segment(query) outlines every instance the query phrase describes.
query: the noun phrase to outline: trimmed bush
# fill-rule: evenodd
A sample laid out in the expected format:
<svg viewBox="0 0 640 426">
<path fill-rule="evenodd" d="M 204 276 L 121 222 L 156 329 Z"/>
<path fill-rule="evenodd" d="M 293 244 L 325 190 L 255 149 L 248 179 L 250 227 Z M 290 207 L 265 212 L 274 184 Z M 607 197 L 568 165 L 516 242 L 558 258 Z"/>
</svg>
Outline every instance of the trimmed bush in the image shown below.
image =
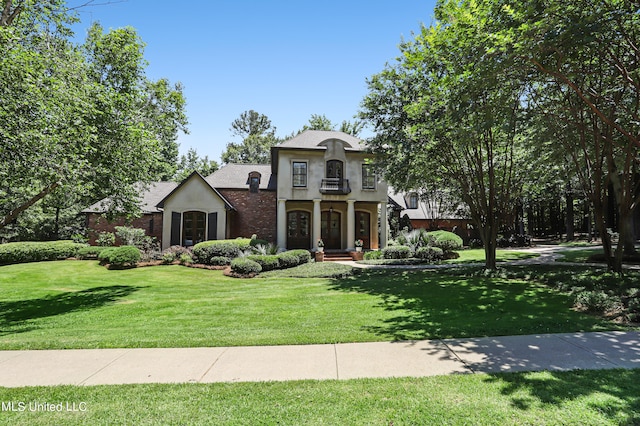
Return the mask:
<svg viewBox="0 0 640 426">
<path fill-rule="evenodd" d="M 209 261 L 209 265 L 216 266 L 225 266 L 230 264 L 232 260 L 231 258 L 220 256 L 213 256 Z"/>
<path fill-rule="evenodd" d="M 107 247 L 113 246 L 115 243 L 115 234 L 111 232 L 101 232 L 97 238 L 96 241 L 97 245 Z"/>
<path fill-rule="evenodd" d="M 308 263 L 311 261 L 311 256 L 309 251 L 304 249 L 297 249 L 288 251 L 291 254 L 296 256 L 298 260 L 297 259 L 297 264 L 296 266 L 301 264 Z"/>
<path fill-rule="evenodd" d="M 410 248 L 406 246 L 390 246 L 392 247 L 387 247 L 382 250 L 384 259 L 402 259 L 411 258 L 412 252 Z"/>
<path fill-rule="evenodd" d="M 141 254 L 139 249 L 133 246 L 122 246 L 118 247 L 106 248 L 98 256 L 102 264 L 109 264 L 111 268 L 118 268 L 133 267 L 141 260 Z"/>
<path fill-rule="evenodd" d="M 277 255 L 251 255 L 246 257 L 246 258 L 254 261 L 261 265 L 262 271 L 268 271 L 280 268 L 279 267 L 279 259 Z"/>
<path fill-rule="evenodd" d="M 291 251 L 287 251 L 277 255 L 279 262 L 280 268 L 283 269 L 297 266 L 299 261 L 298 256 Z"/>
<path fill-rule="evenodd" d="M 442 249 L 438 247 L 431 247 L 423 247 L 419 248 L 416 252 L 415 257 L 432 262 L 433 261 L 442 260 L 444 257 L 444 253 Z"/>
<path fill-rule="evenodd" d="M 270 243 L 268 241 L 260 239 L 255 238 L 250 240 L 250 245 L 251 247 L 255 247 L 259 245 L 268 246 Z"/>
<path fill-rule="evenodd" d="M 238 258 L 234 259 L 231 263 L 231 270 L 235 273 L 243 275 L 247 275 L 256 274 L 261 272 L 262 268 L 259 263 L 245 257 L 246 258 Z"/>
<path fill-rule="evenodd" d="M 251 248 L 250 239 L 242 238 L 231 240 L 214 240 L 206 241 L 196 244 L 193 248 L 193 255 L 196 261 L 207 265 L 212 257 L 222 257 L 235 258 L 239 256 L 242 251 L 248 250 Z"/>
<path fill-rule="evenodd" d="M 462 249 L 463 245 L 463 241 L 461 237 L 451 232 L 442 230 L 434 231 L 428 233 L 429 236 L 433 238 L 432 246 L 435 247 L 441 248 L 445 253 L 453 251 Z"/>
<path fill-rule="evenodd" d="M 373 251 L 369 251 L 364 253 L 363 258 L 366 260 L 370 260 L 379 259 L 383 258 L 383 252 L 379 250 L 375 250 Z"/>
<path fill-rule="evenodd" d="M 80 259 L 97 259 L 100 253 L 109 247 L 95 246 L 85 246 L 87 247 L 82 247 L 78 250 L 77 255 Z"/>
<path fill-rule="evenodd" d="M 0 265 L 8 264 L 32 262 L 56 260 L 64 259 L 77 256 L 79 250 L 84 247 L 88 247 L 84 244 L 79 244 L 69 240 L 60 240 L 62 241 L 42 242 L 18 242 L 3 244 L 0 245 Z"/>
<path fill-rule="evenodd" d="M 161 257 L 163 263 L 169 264 L 175 262 L 173 261 L 179 260 L 182 255 L 187 254 L 191 256 L 191 251 L 187 248 L 177 245 L 173 245 L 175 246 L 171 246 L 163 251 Z"/>
</svg>

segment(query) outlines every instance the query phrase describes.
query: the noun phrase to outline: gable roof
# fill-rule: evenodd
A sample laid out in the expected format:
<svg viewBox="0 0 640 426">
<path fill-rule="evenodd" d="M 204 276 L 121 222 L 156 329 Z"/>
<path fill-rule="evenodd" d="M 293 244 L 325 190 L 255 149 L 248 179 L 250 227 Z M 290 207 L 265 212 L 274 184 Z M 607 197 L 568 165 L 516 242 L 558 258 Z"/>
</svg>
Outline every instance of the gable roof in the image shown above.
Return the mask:
<svg viewBox="0 0 640 426">
<path fill-rule="evenodd" d="M 143 184 L 135 184 L 140 194 L 140 207 L 143 213 L 156 213 L 161 211 L 156 205 L 162 200 L 178 186 L 178 183 L 174 182 L 153 182 L 145 189 Z M 104 213 L 111 199 L 107 197 L 93 204 L 82 211 L 82 213 Z"/>
<path fill-rule="evenodd" d="M 283 148 L 302 149 L 311 149 L 326 150 L 326 146 L 322 145 L 322 142 L 332 139 L 338 139 L 345 142 L 345 151 L 364 151 L 366 147 L 365 143 L 360 139 L 346 133 L 337 131 L 307 130 L 278 145 L 273 147 L 277 149 Z"/>
<path fill-rule="evenodd" d="M 414 209 L 409 208 L 409 197 L 411 193 L 418 193 L 414 191 L 406 192 L 398 192 L 389 186 L 388 197 L 392 205 L 397 206 L 401 216 L 406 214 L 409 219 L 422 220 L 445 219 L 468 219 L 460 205 L 456 206 L 451 206 L 446 203 L 443 205 L 437 200 L 426 200 L 418 194 L 418 207 Z"/>
<path fill-rule="evenodd" d="M 249 189 L 249 183 L 248 178 L 250 172 L 257 172 L 261 174 L 259 189 L 266 190 L 277 190 L 277 183 L 275 177 L 271 172 L 271 166 L 268 164 L 227 164 L 206 177 L 206 181 L 214 188 L 227 189 Z"/>
<path fill-rule="evenodd" d="M 193 178 L 200 179 L 225 203 L 225 207 L 231 210 L 235 210 L 235 207 L 213 187 L 198 171 L 194 171 L 170 192 L 159 202 L 157 204 L 157 208 L 163 208 L 165 201 L 182 188 L 187 182 Z"/>
</svg>

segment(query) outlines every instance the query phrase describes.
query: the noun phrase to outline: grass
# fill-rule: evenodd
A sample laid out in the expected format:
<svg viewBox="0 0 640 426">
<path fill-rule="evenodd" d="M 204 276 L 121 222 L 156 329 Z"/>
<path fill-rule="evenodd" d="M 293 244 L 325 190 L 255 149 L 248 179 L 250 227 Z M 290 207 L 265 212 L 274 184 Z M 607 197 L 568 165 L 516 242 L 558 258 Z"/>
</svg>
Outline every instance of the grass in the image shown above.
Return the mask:
<svg viewBox="0 0 640 426">
<path fill-rule="evenodd" d="M 484 249 L 480 248 L 481 249 L 466 249 L 457 251 L 459 258 L 446 260 L 441 263 L 448 264 L 485 263 L 485 254 Z M 509 261 L 538 257 L 540 254 L 521 251 L 497 249 L 496 254 L 496 258 L 498 262 Z M 429 263 L 419 259 L 411 258 L 409 259 L 376 259 L 360 261 L 359 263 L 375 265 L 401 264 L 422 264 Z"/>
<path fill-rule="evenodd" d="M 562 250 L 557 253 L 561 255 L 556 261 L 562 262 L 583 263 L 589 262 L 589 257 L 595 254 L 602 254 L 603 250 L 601 246 L 597 247 L 581 249 Z"/>
<path fill-rule="evenodd" d="M 14 412 L 5 410 L 1 415 L 3 423 L 16 425 L 83 424 L 105 425 L 144 424 L 219 424 L 234 425 L 257 424 L 360 424 L 383 425 L 434 424 L 464 425 L 525 424 L 600 425 L 640 424 L 640 370 L 588 371 L 458 375 L 421 378 L 369 379 L 342 381 L 312 381 L 218 384 L 132 385 L 84 387 L 63 386 L 8 389 L 0 387 L 0 401 L 28 404 L 38 402 L 73 404 L 86 410 L 73 412 Z"/>
<path fill-rule="evenodd" d="M 524 278 L 478 277 L 459 277 L 454 272 L 414 271 L 366 271 L 342 278 L 287 278 L 275 275 L 263 278 L 239 279 L 225 277 L 221 272 L 172 266 L 163 266 L 110 271 L 92 261 L 61 261 L 13 265 L 0 267 L 0 349 L 40 349 L 138 347 L 182 347 L 299 344 L 378 341 L 601 330 L 619 328 L 615 324 L 572 310 L 572 298 Z M 305 273 L 318 272 L 316 265 Z"/>
</svg>

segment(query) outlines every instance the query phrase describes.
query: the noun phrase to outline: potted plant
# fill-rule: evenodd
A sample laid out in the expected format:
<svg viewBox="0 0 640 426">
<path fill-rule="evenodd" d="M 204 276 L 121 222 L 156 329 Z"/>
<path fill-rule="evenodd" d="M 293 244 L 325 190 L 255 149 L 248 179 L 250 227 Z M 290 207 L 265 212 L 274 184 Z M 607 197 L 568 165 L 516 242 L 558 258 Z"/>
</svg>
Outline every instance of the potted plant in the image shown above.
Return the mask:
<svg viewBox="0 0 640 426">
<path fill-rule="evenodd" d="M 355 247 L 358 252 L 362 251 L 363 244 L 363 240 L 362 239 L 359 239 L 355 240 Z"/>
<path fill-rule="evenodd" d="M 324 243 L 322 239 L 318 239 L 317 246 L 317 251 L 322 252 L 323 252 L 324 248 Z"/>
</svg>

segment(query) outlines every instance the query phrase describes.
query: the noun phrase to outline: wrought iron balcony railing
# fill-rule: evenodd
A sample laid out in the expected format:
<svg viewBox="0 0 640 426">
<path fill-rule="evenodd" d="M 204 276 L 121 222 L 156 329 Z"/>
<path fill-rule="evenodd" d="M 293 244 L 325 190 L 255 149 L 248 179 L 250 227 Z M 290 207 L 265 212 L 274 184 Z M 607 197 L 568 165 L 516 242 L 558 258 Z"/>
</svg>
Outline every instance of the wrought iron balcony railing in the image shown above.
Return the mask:
<svg viewBox="0 0 640 426">
<path fill-rule="evenodd" d="M 351 191 L 348 179 L 332 178 L 326 178 L 322 180 L 320 192 L 324 194 L 349 194 Z"/>
</svg>

